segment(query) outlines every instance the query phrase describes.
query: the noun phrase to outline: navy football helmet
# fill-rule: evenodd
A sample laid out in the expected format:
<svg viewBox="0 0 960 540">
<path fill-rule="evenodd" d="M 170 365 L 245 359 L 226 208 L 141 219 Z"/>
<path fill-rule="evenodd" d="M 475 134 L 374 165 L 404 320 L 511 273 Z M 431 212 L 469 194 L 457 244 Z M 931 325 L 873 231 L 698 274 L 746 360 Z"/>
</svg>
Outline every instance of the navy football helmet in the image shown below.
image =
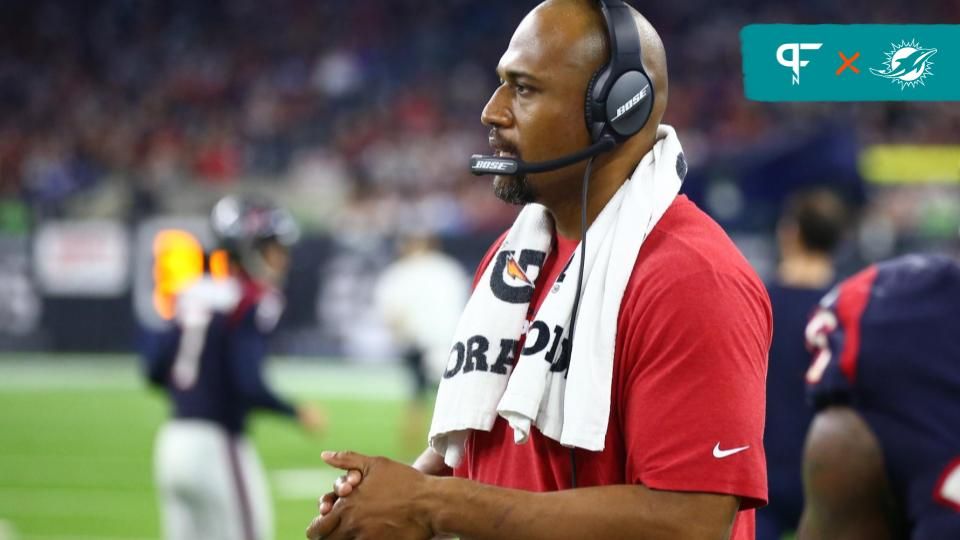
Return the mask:
<svg viewBox="0 0 960 540">
<path fill-rule="evenodd" d="M 210 226 L 217 239 L 220 248 L 225 250 L 235 262 L 254 277 L 262 277 L 268 273 L 262 251 L 268 243 L 274 242 L 288 249 L 296 243 L 300 235 L 300 230 L 290 212 L 266 199 L 259 197 L 230 195 L 218 201 L 211 211 Z"/>
</svg>

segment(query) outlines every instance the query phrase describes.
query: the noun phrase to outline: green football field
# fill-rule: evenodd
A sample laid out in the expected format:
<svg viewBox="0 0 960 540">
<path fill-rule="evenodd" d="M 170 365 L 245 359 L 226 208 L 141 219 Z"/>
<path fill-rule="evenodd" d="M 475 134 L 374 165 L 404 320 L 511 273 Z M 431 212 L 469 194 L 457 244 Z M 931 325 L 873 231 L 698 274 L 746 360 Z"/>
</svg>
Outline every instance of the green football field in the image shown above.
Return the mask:
<svg viewBox="0 0 960 540">
<path fill-rule="evenodd" d="M 160 536 L 159 519 L 152 477 L 152 448 L 156 431 L 165 418 L 166 404 L 161 395 L 148 389 L 138 377 L 133 356 L 92 357 L 33 355 L 0 355 L 0 539 L 154 539 Z M 303 539 L 303 531 L 315 512 L 317 496 L 328 490 L 338 473 L 322 463 L 318 456 L 323 449 L 349 449 L 410 461 L 421 439 L 404 439 L 401 428 L 407 385 L 406 374 L 395 366 L 369 365 L 346 366 L 328 361 L 274 361 L 270 376 L 283 393 L 324 406 L 331 420 L 328 430 L 321 436 L 307 436 L 288 420 L 259 414 L 253 424 L 253 438 L 270 477 L 278 539 Z"/>
</svg>

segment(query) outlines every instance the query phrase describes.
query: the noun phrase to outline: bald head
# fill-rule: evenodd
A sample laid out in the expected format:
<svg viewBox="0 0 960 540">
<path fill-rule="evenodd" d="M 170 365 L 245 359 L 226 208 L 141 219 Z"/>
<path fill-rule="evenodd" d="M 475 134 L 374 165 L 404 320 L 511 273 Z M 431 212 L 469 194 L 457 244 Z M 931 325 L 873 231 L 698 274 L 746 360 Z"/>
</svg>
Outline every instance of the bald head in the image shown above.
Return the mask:
<svg viewBox="0 0 960 540">
<path fill-rule="evenodd" d="M 607 28 L 603 18 L 599 2 L 595 0 L 545 0 L 528 15 L 528 19 L 539 17 L 542 21 L 551 23 L 551 27 L 560 30 L 555 39 L 564 39 L 567 44 L 571 62 L 590 68 L 591 75 L 608 63 L 610 57 Z M 653 85 L 655 101 L 648 126 L 652 126 L 654 131 L 659 124 L 666 106 L 668 94 L 668 83 L 666 57 L 662 40 L 649 21 L 633 7 L 627 4 L 633 16 L 640 40 L 643 65 Z"/>
<path fill-rule="evenodd" d="M 536 40 L 547 46 L 542 49 L 555 54 L 565 68 L 594 71 L 604 64 L 608 57 L 608 49 L 603 20 L 598 4 L 589 0 L 547 0 L 539 5 L 527 15 L 518 28 L 511 42 L 511 48 L 517 40 L 529 41 Z M 528 43 L 516 43 L 522 46 Z"/>
<path fill-rule="evenodd" d="M 652 82 L 655 93 L 655 101 L 651 115 L 651 122 L 654 126 L 659 125 L 666 107 L 668 96 L 668 86 L 667 65 L 665 51 L 661 38 L 648 20 L 634 8 L 630 7 L 639 34 L 642 51 L 642 61 L 645 69 Z"/>
</svg>

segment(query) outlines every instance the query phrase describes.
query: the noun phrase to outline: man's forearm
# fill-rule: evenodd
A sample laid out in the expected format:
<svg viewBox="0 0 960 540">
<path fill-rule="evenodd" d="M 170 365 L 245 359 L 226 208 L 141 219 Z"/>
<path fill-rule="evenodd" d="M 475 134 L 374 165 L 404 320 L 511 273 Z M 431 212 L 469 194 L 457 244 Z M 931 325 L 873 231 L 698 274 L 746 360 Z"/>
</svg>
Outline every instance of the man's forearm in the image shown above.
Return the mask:
<svg viewBox="0 0 960 540">
<path fill-rule="evenodd" d="M 428 483 L 424 504 L 436 532 L 473 540 L 493 540 L 505 538 L 516 540 L 581 540 L 590 538 L 619 539 L 716 539 L 729 537 L 739 503 L 737 498 L 727 495 L 657 491 L 637 485 L 622 485 L 586 488 L 546 493 L 538 493 L 493 487 L 458 478 L 432 478 Z"/>
</svg>

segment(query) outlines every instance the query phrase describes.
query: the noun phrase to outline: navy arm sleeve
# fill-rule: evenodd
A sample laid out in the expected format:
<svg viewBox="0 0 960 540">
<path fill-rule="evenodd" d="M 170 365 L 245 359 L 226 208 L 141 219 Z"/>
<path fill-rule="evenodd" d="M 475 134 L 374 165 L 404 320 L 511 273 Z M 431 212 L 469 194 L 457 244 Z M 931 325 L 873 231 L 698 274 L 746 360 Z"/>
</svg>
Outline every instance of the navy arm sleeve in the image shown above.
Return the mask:
<svg viewBox="0 0 960 540">
<path fill-rule="evenodd" d="M 143 330 L 140 337 L 141 365 L 144 375 L 155 386 L 165 386 L 169 378 L 170 372 L 178 351 L 181 331 L 178 326 L 173 325 L 168 328 L 160 331 Z"/>
<path fill-rule="evenodd" d="M 263 375 L 263 370 L 267 357 L 267 336 L 256 327 L 255 308 L 248 311 L 230 335 L 229 367 L 234 385 L 242 399 L 251 407 L 269 410 L 289 416 L 295 416 L 296 410 L 290 403 L 279 396 L 267 385 Z"/>
</svg>

